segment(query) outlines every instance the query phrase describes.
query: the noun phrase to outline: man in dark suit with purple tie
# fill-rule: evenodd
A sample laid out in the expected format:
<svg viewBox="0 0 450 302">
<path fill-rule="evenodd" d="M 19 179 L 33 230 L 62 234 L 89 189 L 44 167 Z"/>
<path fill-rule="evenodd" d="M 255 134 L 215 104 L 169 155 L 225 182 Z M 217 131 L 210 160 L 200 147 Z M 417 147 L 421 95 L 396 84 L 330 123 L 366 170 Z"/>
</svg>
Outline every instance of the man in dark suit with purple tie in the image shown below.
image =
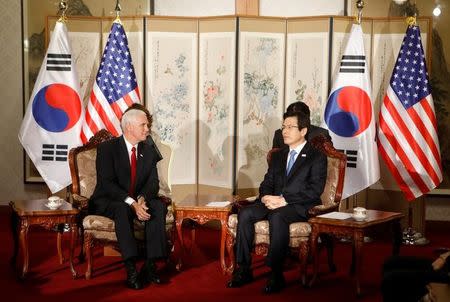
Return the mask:
<svg viewBox="0 0 450 302">
<path fill-rule="evenodd" d="M 117 238 L 127 272 L 127 286 L 133 289 L 141 289 L 144 284 L 151 282 L 160 283 L 160 279 L 156 273 L 155 260 L 167 257 L 167 247 L 165 227 L 166 207 L 158 198 L 159 185 L 158 174 L 156 164 L 160 158 L 154 147 L 145 142 L 149 133 L 150 125 L 146 113 L 142 110 L 130 108 L 122 115 L 121 126 L 124 135 L 101 144 L 97 147 L 97 158 L 96 162 L 97 176 L 97 185 L 89 203 L 89 210 L 91 214 L 106 216 L 114 220 Z M 133 220 L 136 218 L 145 222 L 145 234 L 146 260 L 139 274 L 137 273 L 135 264 L 138 253 L 137 245 L 134 235 Z"/>
<path fill-rule="evenodd" d="M 283 273 L 283 264 L 289 248 L 289 225 L 294 222 L 307 221 L 308 217 L 308 210 L 321 203 L 320 196 L 325 186 L 327 170 L 327 159 L 325 155 L 313 147 L 305 138 L 308 132 L 310 124 L 309 116 L 302 112 L 291 111 L 284 114 L 284 120 L 282 128 L 282 135 L 286 146 L 279 151 L 272 154 L 268 170 L 259 189 L 259 198 L 250 206 L 242 208 L 239 212 L 235 247 L 237 268 L 233 273 L 232 279 L 228 283 L 228 287 L 240 287 L 252 281 L 253 277 L 251 266 L 251 252 L 255 236 L 254 223 L 263 220 L 269 220 L 270 238 L 270 244 L 266 262 L 272 271 L 269 279 L 263 290 L 266 294 L 280 291 L 285 285 Z"/>
</svg>

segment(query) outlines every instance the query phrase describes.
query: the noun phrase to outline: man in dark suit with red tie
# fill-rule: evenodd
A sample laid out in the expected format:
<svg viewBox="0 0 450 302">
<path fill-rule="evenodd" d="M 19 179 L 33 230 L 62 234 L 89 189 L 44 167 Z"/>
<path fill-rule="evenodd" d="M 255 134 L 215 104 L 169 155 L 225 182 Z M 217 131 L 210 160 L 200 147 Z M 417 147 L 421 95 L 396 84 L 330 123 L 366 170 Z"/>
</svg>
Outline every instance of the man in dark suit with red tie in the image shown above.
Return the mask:
<svg viewBox="0 0 450 302">
<path fill-rule="evenodd" d="M 235 247 L 237 268 L 233 273 L 232 279 L 228 283 L 228 287 L 240 287 L 252 281 L 253 277 L 251 266 L 251 252 L 255 236 L 254 223 L 265 219 L 269 220 L 270 238 L 270 244 L 266 262 L 272 271 L 269 279 L 263 290 L 266 294 L 280 291 L 285 285 L 283 273 L 283 264 L 289 248 L 289 225 L 294 222 L 304 221 L 308 219 L 308 209 L 321 203 L 320 196 L 325 186 L 327 170 L 327 159 L 325 155 L 313 147 L 305 138 L 309 129 L 310 123 L 309 116 L 302 112 L 285 112 L 282 133 L 284 142 L 287 146 L 272 155 L 268 170 L 259 189 L 259 197 L 253 205 L 242 208 L 239 212 Z"/>
<path fill-rule="evenodd" d="M 96 167 L 97 171 L 97 185 L 89 203 L 89 210 L 91 214 L 106 216 L 114 220 L 117 238 L 127 272 L 127 286 L 134 289 L 141 289 L 144 284 L 151 282 L 160 283 L 160 279 L 156 273 L 155 260 L 167 257 L 167 247 L 165 227 L 166 207 L 158 198 L 159 185 L 158 174 L 156 164 L 160 158 L 154 148 L 145 142 L 149 133 L 150 124 L 146 114 L 143 110 L 130 108 L 122 115 L 121 126 L 124 135 L 101 144 L 97 149 Z M 134 237 L 133 220 L 136 218 L 145 222 L 146 261 L 138 275 L 135 264 L 138 253 L 137 243 Z"/>
</svg>

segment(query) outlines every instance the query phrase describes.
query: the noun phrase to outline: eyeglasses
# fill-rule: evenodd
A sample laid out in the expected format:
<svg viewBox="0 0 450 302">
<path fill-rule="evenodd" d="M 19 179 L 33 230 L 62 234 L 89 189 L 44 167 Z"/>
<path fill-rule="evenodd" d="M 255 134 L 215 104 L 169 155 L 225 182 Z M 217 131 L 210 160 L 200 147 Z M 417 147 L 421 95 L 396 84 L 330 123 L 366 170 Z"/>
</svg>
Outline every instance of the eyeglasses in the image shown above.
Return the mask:
<svg viewBox="0 0 450 302">
<path fill-rule="evenodd" d="M 294 128 L 298 128 L 298 126 L 292 125 L 282 125 L 280 129 L 283 131 L 285 129 L 290 130 Z"/>
</svg>

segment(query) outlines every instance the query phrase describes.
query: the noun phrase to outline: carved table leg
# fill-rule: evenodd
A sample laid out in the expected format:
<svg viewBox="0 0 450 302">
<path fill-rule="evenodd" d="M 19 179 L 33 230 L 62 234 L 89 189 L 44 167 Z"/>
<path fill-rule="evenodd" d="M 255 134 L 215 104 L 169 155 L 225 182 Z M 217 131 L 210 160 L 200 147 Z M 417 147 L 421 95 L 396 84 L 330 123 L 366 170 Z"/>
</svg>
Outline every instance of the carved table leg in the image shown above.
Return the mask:
<svg viewBox="0 0 450 302">
<path fill-rule="evenodd" d="M 87 262 L 87 266 L 85 274 L 85 277 L 88 281 L 91 277 L 92 273 L 92 261 L 93 255 L 92 257 L 93 240 L 92 236 L 90 233 L 86 233 L 86 231 L 85 230 L 84 237 L 84 247 L 86 255 Z"/>
<path fill-rule="evenodd" d="M 220 261 L 223 275 L 224 274 L 226 274 L 227 270 L 226 264 L 225 261 L 225 244 L 227 229 L 227 217 L 228 215 L 224 216 L 226 217 L 221 217 L 220 221 L 221 225 L 221 233 L 220 252 Z"/>
<path fill-rule="evenodd" d="M 355 272 L 356 285 L 357 289 L 357 293 L 358 297 L 361 293 L 360 284 L 360 279 L 362 267 L 362 249 L 364 238 L 364 232 L 361 230 L 355 230 L 354 233 L 354 249 L 355 253 L 354 258 L 354 264 L 356 269 Z"/>
<path fill-rule="evenodd" d="M 81 245 L 79 256 L 78 254 L 79 263 L 83 263 L 85 259 L 85 253 L 84 236 L 84 229 L 82 225 L 82 222 L 78 222 L 77 225 L 80 226 L 77 230 L 79 238 L 80 238 L 80 247 Z"/>
<path fill-rule="evenodd" d="M 21 278 L 24 279 L 28 271 L 29 263 L 28 242 L 28 233 L 29 227 L 28 222 L 26 218 L 21 218 L 20 225 L 20 233 L 19 237 L 20 243 L 20 248 L 22 249 L 23 257 L 23 268 Z"/>
<path fill-rule="evenodd" d="M 234 246 L 234 240 L 232 236 L 227 229 L 226 239 L 225 241 L 227 252 L 229 259 L 229 265 L 226 269 L 226 273 L 229 275 L 233 273 L 235 263 Z"/>
<path fill-rule="evenodd" d="M 63 255 L 61 245 L 62 237 L 64 230 L 59 228 L 61 227 L 58 224 L 57 229 L 58 227 L 57 234 L 57 251 L 60 265 L 61 264 L 63 264 L 65 260 Z"/>
<path fill-rule="evenodd" d="M 350 270 L 349 272 L 351 276 L 354 276 L 355 272 L 356 264 L 356 251 L 355 244 L 356 246 L 355 240 L 353 237 L 352 246 L 352 254 Z"/>
<path fill-rule="evenodd" d="M 72 223 L 70 226 L 71 230 L 71 236 L 70 249 L 69 260 L 70 268 L 72 275 L 73 279 L 77 278 L 77 273 L 74 268 L 73 263 L 73 259 L 75 244 L 76 239 L 78 230 L 77 225 L 76 223 Z"/>
<path fill-rule="evenodd" d="M 19 221 L 19 217 L 15 211 L 13 211 L 11 217 L 11 228 L 13 240 L 13 254 L 10 260 L 10 262 L 11 266 L 15 268 L 16 266 L 17 256 L 19 248 L 18 227 Z"/>
<path fill-rule="evenodd" d="M 176 267 L 177 270 L 180 271 L 182 267 L 182 258 L 184 254 L 184 244 L 183 240 L 182 229 L 183 215 L 179 213 L 177 213 L 176 222 L 176 227 L 178 236 L 179 254 L 179 258 Z"/>
<path fill-rule="evenodd" d="M 309 241 L 304 241 L 300 242 L 299 250 L 300 270 L 300 275 L 301 281 L 303 286 L 306 286 L 307 278 L 307 267 L 309 247 Z"/>
<path fill-rule="evenodd" d="M 311 239 L 310 244 L 311 242 L 311 254 L 313 258 L 313 275 L 311 280 L 310 281 L 309 286 L 312 287 L 317 277 L 319 264 L 319 260 L 317 247 L 317 243 L 319 235 L 319 231 L 317 226 L 316 225 L 312 225 Z"/>
<path fill-rule="evenodd" d="M 189 254 L 192 255 L 193 248 L 196 240 L 196 222 L 194 220 L 190 220 L 190 225 L 191 239 L 191 243 L 189 249 Z"/>
</svg>

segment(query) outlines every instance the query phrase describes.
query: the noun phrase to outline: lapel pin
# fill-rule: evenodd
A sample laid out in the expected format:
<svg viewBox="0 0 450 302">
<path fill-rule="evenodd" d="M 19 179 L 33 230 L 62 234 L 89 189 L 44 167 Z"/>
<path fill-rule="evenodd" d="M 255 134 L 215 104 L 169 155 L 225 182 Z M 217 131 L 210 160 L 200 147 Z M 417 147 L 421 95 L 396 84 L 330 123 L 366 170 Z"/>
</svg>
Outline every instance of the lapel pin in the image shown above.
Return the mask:
<svg viewBox="0 0 450 302">
<path fill-rule="evenodd" d="M 307 154 L 303 153 L 302 152 L 301 157 L 306 157 L 306 155 Z"/>
</svg>

